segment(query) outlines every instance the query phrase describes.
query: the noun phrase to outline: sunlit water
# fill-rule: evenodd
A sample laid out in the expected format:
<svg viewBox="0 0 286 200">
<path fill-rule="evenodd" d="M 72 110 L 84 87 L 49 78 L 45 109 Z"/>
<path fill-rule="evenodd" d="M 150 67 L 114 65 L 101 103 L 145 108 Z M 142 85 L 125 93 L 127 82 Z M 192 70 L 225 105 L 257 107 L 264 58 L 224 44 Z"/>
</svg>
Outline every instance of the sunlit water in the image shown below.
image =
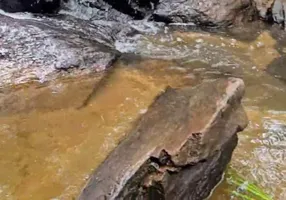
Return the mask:
<svg viewBox="0 0 286 200">
<path fill-rule="evenodd" d="M 149 105 L 153 102 L 154 98 L 164 90 L 166 86 L 179 87 L 185 85 L 195 85 L 207 79 L 231 76 L 243 78 L 246 84 L 246 94 L 243 102 L 251 123 L 244 132 L 239 134 L 239 143 L 229 167 L 251 182 L 255 183 L 275 199 L 280 200 L 286 199 L 286 87 L 285 83 L 267 74 L 265 70 L 273 60 L 283 56 L 279 48 L 283 48 L 272 36 L 270 31 L 264 30 L 257 33 L 257 37 L 250 41 L 243 41 L 231 35 L 201 32 L 166 31 L 155 36 L 137 36 L 127 41 L 118 41 L 116 45 L 119 50 L 127 52 L 135 52 L 143 57 L 126 56 L 116 63 L 112 70 L 97 77 L 89 76 L 76 79 L 60 80 L 44 85 L 31 84 L 4 89 L 0 95 L 1 106 L 0 115 L 0 198 L 9 200 L 70 199 L 76 198 L 90 174 L 127 133 L 135 120 L 147 111 Z M 214 192 L 210 199 L 215 200 L 239 199 L 231 196 L 231 191 L 237 189 L 227 181 L 227 174 L 222 182 Z"/>
</svg>

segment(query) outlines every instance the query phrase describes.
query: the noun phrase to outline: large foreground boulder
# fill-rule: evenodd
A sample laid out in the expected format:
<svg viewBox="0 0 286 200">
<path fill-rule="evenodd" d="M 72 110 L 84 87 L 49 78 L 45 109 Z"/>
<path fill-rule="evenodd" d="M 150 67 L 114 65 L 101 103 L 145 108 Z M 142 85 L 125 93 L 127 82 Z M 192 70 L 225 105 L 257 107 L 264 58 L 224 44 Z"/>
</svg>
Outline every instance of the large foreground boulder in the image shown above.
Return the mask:
<svg viewBox="0 0 286 200">
<path fill-rule="evenodd" d="M 201 200 L 206 198 L 215 186 L 219 182 L 227 164 L 231 158 L 232 152 L 237 144 L 237 133 L 245 128 L 247 124 L 247 118 L 241 105 L 241 101 L 244 91 L 244 85 L 241 79 L 228 79 L 206 82 L 194 88 L 168 89 L 156 99 L 147 112 L 137 122 L 127 138 L 120 143 L 118 147 L 114 150 L 94 173 L 79 197 L 80 200 L 138 199 L 168 199 L 172 200 L 183 199 Z"/>
<path fill-rule="evenodd" d="M 176 23 L 188 23 L 190 22 L 201 25 L 207 25 L 222 26 L 229 25 L 233 23 L 237 20 L 252 18 L 256 14 L 254 5 L 251 0 L 162 0 L 157 6 L 154 14 L 155 20 L 160 21 Z"/>
<path fill-rule="evenodd" d="M 54 18 L 33 18 L 25 15 L 15 18 L 0 15 L 0 76 L 1 74 L 0 86 L 7 84 L 15 84 L 30 81 L 38 81 L 42 82 L 56 78 L 61 74 L 66 74 L 66 71 L 70 75 L 74 74 L 78 75 L 93 72 L 103 71 L 110 66 L 119 54 L 116 50 L 113 49 L 114 35 L 118 32 L 107 24 L 91 24 L 85 21 L 66 16 Z"/>
</svg>

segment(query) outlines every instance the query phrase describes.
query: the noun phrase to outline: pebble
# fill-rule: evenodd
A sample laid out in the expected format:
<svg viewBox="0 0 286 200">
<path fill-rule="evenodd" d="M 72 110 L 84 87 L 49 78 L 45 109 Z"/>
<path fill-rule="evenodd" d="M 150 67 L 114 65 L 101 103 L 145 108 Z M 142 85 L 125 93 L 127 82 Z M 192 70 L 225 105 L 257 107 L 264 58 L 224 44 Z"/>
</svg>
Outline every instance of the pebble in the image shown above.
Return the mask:
<svg viewBox="0 0 286 200">
<path fill-rule="evenodd" d="M 203 39 L 199 38 L 201 39 L 198 39 L 194 40 L 198 43 L 202 43 L 203 41 Z"/>
</svg>

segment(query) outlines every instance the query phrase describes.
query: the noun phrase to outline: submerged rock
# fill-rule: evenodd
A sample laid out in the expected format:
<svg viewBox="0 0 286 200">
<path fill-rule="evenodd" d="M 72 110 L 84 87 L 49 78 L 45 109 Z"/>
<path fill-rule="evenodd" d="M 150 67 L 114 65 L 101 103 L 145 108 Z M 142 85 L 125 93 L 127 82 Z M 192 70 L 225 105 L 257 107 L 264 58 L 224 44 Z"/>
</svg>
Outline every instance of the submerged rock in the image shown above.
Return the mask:
<svg viewBox="0 0 286 200">
<path fill-rule="evenodd" d="M 251 17 L 255 14 L 255 10 L 251 0 L 240 0 L 242 1 L 234 0 L 203 0 L 162 0 L 157 6 L 154 15 L 155 20 L 160 21 L 176 23 L 193 23 L 203 25 L 228 25 L 232 24 L 236 20 L 242 18 L 247 18 Z"/>
<path fill-rule="evenodd" d="M 286 82 L 286 69 L 285 64 L 286 60 L 286 56 L 285 55 L 278 58 L 274 60 L 274 61 L 269 64 L 266 70 L 268 73 L 277 78 Z"/>
<path fill-rule="evenodd" d="M 113 31 L 108 24 L 90 24 L 87 22 L 70 17 L 58 18 L 26 18 L 16 19 L 11 17 L 0 15 L 0 73 L 1 77 L 0 86 L 7 84 L 21 83 L 33 80 L 42 82 L 48 80 L 58 77 L 59 72 L 68 73 L 69 75 L 80 74 L 98 71 L 102 71 L 109 67 L 118 55 L 117 51 L 113 49 Z"/>
<path fill-rule="evenodd" d="M 57 12 L 60 8 L 61 2 L 61 0 L 1 0 L 0 3 L 0 8 L 7 12 L 23 12 L 42 13 L 53 13 Z"/>
<path fill-rule="evenodd" d="M 154 101 L 146 113 L 138 121 L 126 139 L 121 142 L 94 173 L 79 198 L 80 200 L 119 199 L 195 199 L 200 200 L 206 198 L 214 187 L 220 180 L 224 170 L 231 158 L 232 152 L 237 144 L 237 132 L 243 130 L 247 124 L 247 119 L 240 102 L 244 92 L 244 85 L 241 79 L 226 79 L 206 82 L 194 88 L 168 89 Z"/>
</svg>

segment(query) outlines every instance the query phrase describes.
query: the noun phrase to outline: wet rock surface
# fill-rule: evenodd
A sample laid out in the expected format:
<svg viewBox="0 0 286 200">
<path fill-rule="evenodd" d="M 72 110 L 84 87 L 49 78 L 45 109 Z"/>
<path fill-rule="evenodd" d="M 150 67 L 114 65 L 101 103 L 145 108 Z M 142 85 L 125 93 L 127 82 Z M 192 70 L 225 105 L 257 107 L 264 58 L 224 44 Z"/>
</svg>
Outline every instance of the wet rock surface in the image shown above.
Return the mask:
<svg viewBox="0 0 286 200">
<path fill-rule="evenodd" d="M 286 60 L 285 54 L 283 57 L 276 59 L 268 66 L 266 71 L 270 74 L 277 78 L 282 80 L 285 81 L 286 81 L 286 68 L 285 64 Z"/>
<path fill-rule="evenodd" d="M 281 25 L 283 27 L 285 27 L 285 22 L 286 18 L 285 17 L 285 13 L 286 1 L 284 0 L 255 0 L 257 10 L 258 10 L 261 17 L 265 20 L 269 22 L 274 22 Z"/>
<path fill-rule="evenodd" d="M 63 8 L 60 13 L 68 14 L 76 17 L 79 18 L 92 21 L 97 20 L 105 20 L 110 21 L 125 22 L 129 21 L 133 19 L 131 15 L 125 14 L 124 13 L 117 10 L 112 6 L 103 0 L 70 0 L 64 3 L 63 4 Z"/>
<path fill-rule="evenodd" d="M 0 62 L 1 86 L 8 84 L 16 84 L 35 80 L 42 82 L 56 78 L 61 74 L 72 75 L 77 75 L 84 74 L 88 72 L 95 72 L 102 71 L 109 67 L 120 53 L 112 48 L 113 44 L 114 30 L 107 24 L 89 24 L 88 22 L 70 17 L 57 18 L 36 18 L 34 17 L 22 19 L 16 19 L 8 16 L 0 15 L 0 40 L 1 44 L 0 51 L 1 57 Z"/>
<path fill-rule="evenodd" d="M 237 19 L 242 17 L 246 18 L 250 17 L 255 14 L 253 5 L 250 0 L 236 1 L 238 0 L 226 1 L 214 0 L 210 1 L 192 0 L 162 0 L 158 5 L 154 13 L 157 20 L 161 21 L 172 22 L 187 23 L 191 22 L 196 24 L 207 25 L 229 25 L 233 23 Z"/>
<path fill-rule="evenodd" d="M 218 183 L 225 168 L 237 143 L 237 133 L 245 128 L 247 120 L 240 103 L 244 89 L 244 83 L 239 79 L 231 78 L 206 82 L 194 88 L 167 89 L 163 94 L 158 97 L 148 110 L 137 122 L 129 135 L 117 147 L 98 168 L 92 176 L 79 198 L 80 200 L 111 199 L 187 199 L 203 199 L 207 197 L 214 186 Z"/>
<path fill-rule="evenodd" d="M 265 19 L 271 18 L 271 13 L 268 11 L 271 11 L 271 8 L 275 0 L 254 0 L 255 6 L 256 4 L 256 8 L 258 11 L 260 16 Z"/>
<path fill-rule="evenodd" d="M 86 0 L 82 1 L 76 0 L 70 0 L 67 4 L 66 3 L 68 10 L 78 12 L 80 6 L 81 13 L 85 13 L 92 16 L 93 19 L 103 19 L 121 21 L 128 19 L 142 19 L 148 17 L 152 20 L 169 23 L 193 23 L 205 25 L 209 25 L 224 26 L 232 24 L 236 21 L 240 21 L 243 19 L 250 19 L 257 14 L 253 3 L 249 0 L 237 1 L 238 0 L 226 1 L 220 1 L 214 0 L 210 1 L 182 0 L 165 0 L 161 1 L 155 0 L 141 0 L 137 1 L 131 0 L 132 1 L 124 0 L 119 1 L 109 0 Z"/>
</svg>

